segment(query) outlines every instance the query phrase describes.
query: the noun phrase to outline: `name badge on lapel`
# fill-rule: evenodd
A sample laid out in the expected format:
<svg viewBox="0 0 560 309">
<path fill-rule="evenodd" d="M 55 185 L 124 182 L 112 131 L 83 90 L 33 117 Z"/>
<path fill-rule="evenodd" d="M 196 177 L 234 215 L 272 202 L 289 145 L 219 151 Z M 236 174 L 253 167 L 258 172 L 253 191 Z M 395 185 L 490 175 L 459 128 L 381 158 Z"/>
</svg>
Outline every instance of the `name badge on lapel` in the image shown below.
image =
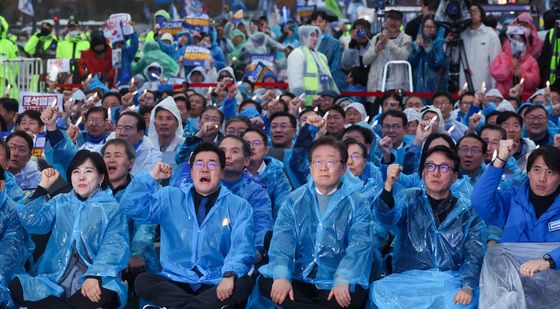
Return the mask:
<svg viewBox="0 0 560 309">
<path fill-rule="evenodd" d="M 548 223 L 549 231 L 550 232 L 552 232 L 560 230 L 560 220 L 555 220 L 557 221 L 552 221 Z"/>
</svg>

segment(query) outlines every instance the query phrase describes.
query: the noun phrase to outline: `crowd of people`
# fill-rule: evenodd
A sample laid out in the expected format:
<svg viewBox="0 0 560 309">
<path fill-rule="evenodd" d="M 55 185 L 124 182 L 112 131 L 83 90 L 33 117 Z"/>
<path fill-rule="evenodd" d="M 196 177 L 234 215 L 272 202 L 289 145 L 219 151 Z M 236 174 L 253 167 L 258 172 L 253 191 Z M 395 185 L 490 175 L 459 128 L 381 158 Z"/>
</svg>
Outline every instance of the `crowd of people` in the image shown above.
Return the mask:
<svg viewBox="0 0 560 309">
<path fill-rule="evenodd" d="M 0 101 L 0 162 L 0 307 L 13 308 L 479 308 L 557 308 L 560 298 L 560 137 L 560 88 L 555 27 L 540 34 L 530 14 L 522 12 L 499 34 L 479 4 L 468 4 L 472 23 L 458 35 L 436 23 L 437 1 L 424 0 L 421 14 L 403 26 L 403 12 L 386 10 L 381 33 L 373 34 L 369 20 L 357 18 L 348 26 L 332 22 L 326 11 L 317 8 L 307 20 L 281 18 L 234 22 L 229 14 L 215 19 L 207 32 L 189 29 L 172 35 L 164 29 L 170 13 L 158 10 L 148 34 L 133 33 L 109 44 L 102 31 L 83 32 L 78 21 L 69 20 L 63 38 L 56 35 L 52 24 L 45 23 L 28 39 L 23 51 L 28 57 L 70 59 L 72 71 L 44 76 L 50 93 L 61 94 L 64 102 L 22 111 L 14 75 L 0 74 L 4 94 Z M 450 57 L 447 52 L 452 40 L 462 39 L 473 82 L 451 94 L 449 83 Z M 0 16 L 0 56 L 17 59 L 19 50 L 10 38 L 8 23 Z M 198 66 L 186 61 L 185 50 L 193 45 L 208 50 L 210 58 Z M 383 75 L 387 61 L 405 60 L 411 63 L 414 89 L 408 89 L 406 66 L 395 66 Z M 363 96 L 365 92 L 383 91 L 383 96 Z M 46 142 L 43 148 L 36 142 L 41 135 Z M 114 51 L 121 55 L 115 66 Z M 459 85 L 468 81 L 461 73 Z M 412 90 L 432 96 L 416 96 Z"/>
</svg>

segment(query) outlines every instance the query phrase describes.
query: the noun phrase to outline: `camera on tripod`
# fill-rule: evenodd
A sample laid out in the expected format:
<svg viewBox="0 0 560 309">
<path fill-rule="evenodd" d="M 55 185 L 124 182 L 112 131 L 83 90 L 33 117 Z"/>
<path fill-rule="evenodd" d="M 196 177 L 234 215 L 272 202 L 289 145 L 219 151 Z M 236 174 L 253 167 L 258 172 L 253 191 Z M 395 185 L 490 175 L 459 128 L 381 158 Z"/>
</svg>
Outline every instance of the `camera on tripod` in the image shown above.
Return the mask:
<svg viewBox="0 0 560 309">
<path fill-rule="evenodd" d="M 471 17 L 467 6 L 466 1 L 454 0 L 442 0 L 439 5 L 435 15 L 435 22 L 439 25 L 443 27 L 453 34 L 454 39 L 458 39 L 460 33 L 466 29 L 471 23 Z"/>
</svg>

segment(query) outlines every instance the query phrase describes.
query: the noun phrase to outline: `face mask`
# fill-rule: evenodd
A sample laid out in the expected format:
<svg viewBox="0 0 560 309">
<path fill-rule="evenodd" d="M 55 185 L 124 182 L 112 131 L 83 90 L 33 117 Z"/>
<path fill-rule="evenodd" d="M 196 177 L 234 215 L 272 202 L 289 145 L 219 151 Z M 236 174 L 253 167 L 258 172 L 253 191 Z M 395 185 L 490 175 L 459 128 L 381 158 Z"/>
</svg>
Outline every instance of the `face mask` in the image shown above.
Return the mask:
<svg viewBox="0 0 560 309">
<path fill-rule="evenodd" d="M 41 36 L 45 36 L 49 35 L 51 31 L 47 28 L 41 28 L 40 34 Z"/>
<path fill-rule="evenodd" d="M 80 31 L 78 30 L 74 30 L 76 31 L 72 31 L 68 33 L 68 36 L 71 37 L 76 37 L 80 35 Z"/>
<path fill-rule="evenodd" d="M 512 40 L 510 41 L 511 47 L 511 52 L 512 56 L 518 58 L 522 56 L 525 52 L 526 49 L 525 44 L 524 42 L 517 40 Z"/>
</svg>

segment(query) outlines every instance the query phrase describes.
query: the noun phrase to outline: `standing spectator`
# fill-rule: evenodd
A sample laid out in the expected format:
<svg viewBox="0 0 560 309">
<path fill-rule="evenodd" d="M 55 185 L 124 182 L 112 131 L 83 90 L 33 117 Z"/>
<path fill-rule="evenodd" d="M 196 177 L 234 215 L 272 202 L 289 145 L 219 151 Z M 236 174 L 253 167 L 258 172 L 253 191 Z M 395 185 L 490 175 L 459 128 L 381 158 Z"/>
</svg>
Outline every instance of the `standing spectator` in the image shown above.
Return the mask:
<svg viewBox="0 0 560 309">
<path fill-rule="evenodd" d="M 357 70 L 353 75 L 354 81 L 357 75 L 367 76 L 369 70 L 369 66 L 363 64 L 363 57 L 366 52 L 372 36 L 371 31 L 371 23 L 365 19 L 359 19 L 355 21 L 350 30 L 350 35 L 351 39 L 348 48 L 344 49 L 342 54 L 341 65 L 345 71 Z"/>
<path fill-rule="evenodd" d="M 326 11 L 320 10 L 315 10 L 311 15 L 310 20 L 311 24 L 320 28 L 322 35 L 318 49 L 318 51 L 326 56 L 330 70 L 338 88 L 343 89 L 345 85 L 344 73 L 342 72 L 341 65 L 342 47 L 340 42 L 329 33 L 329 25 L 330 25 Z"/>
<path fill-rule="evenodd" d="M 51 59 L 55 57 L 56 50 L 58 42 L 56 35 L 53 31 L 53 24 L 46 22 L 41 24 L 40 30 L 31 36 L 25 45 L 24 49 L 27 54 L 31 57 L 36 57 L 44 59 Z"/>
<path fill-rule="evenodd" d="M 403 13 L 395 10 L 390 10 L 385 13 L 384 30 L 373 38 L 370 42 L 367 50 L 363 57 L 363 61 L 364 65 L 371 65 L 368 78 L 368 91 L 377 91 L 382 90 L 384 65 L 389 61 L 398 60 L 407 60 L 411 49 L 411 37 L 400 30 L 402 23 Z M 387 72 L 387 83 L 385 89 L 405 89 L 407 84 L 406 70 L 404 66 L 394 66 Z"/>
<path fill-rule="evenodd" d="M 443 37 L 439 35 L 438 27 L 436 23 L 434 14 L 431 14 L 423 16 L 421 28 L 415 42 L 413 43 L 413 47 L 408 59 L 413 69 L 414 90 L 418 92 L 435 92 L 447 90 L 447 81 L 446 77 L 447 65 L 446 56 L 444 50 L 444 42 Z"/>
<path fill-rule="evenodd" d="M 496 88 L 498 88 L 503 96 L 509 96 L 509 90 L 524 80 L 521 96 L 525 101 L 535 91 L 540 82 L 540 73 L 538 64 L 531 54 L 533 47 L 531 44 L 530 29 L 522 26 L 509 26 L 507 30 L 508 41 L 504 43 L 503 50 L 494 60 L 490 67 L 490 72 L 492 76 L 496 81 Z"/>
<path fill-rule="evenodd" d="M 315 26 L 301 26 L 299 30 L 300 47 L 293 50 L 288 57 L 288 77 L 289 91 L 297 96 L 305 93 L 305 105 L 311 105 L 313 97 L 324 90 L 333 90 L 338 92 L 338 89 L 331 73 L 327 58 L 321 53 L 316 50 L 320 46 L 321 36 L 321 30 Z"/>
<path fill-rule="evenodd" d="M 439 0 L 422 0 L 421 10 L 421 14 L 406 23 L 404 32 L 408 35 L 413 38 L 418 36 L 421 31 L 424 17 L 431 14 L 435 14 L 439 4 Z"/>
<path fill-rule="evenodd" d="M 80 26 L 78 21 L 73 19 L 68 21 L 67 26 L 67 30 L 66 35 L 63 40 L 59 42 L 56 51 L 56 58 L 77 59 L 81 58 L 81 52 L 90 49 L 90 44 L 86 37 L 85 33 L 80 30 Z"/>
<path fill-rule="evenodd" d="M 79 61 L 80 73 L 81 76 L 86 76 L 89 74 L 96 74 L 101 81 L 110 85 L 114 84 L 115 72 L 112 60 L 112 50 L 108 44 L 105 37 L 99 32 L 92 32 L 90 42 L 90 48 L 82 53 Z"/>
<path fill-rule="evenodd" d="M 472 4 L 469 9 L 472 21 L 471 26 L 460 34 L 465 50 L 466 56 L 469 66 L 474 88 L 479 89 L 484 81 L 487 89 L 494 88 L 494 82 L 488 69 L 496 56 L 500 53 L 501 45 L 498 36 L 494 30 L 488 27 L 483 24 L 485 13 L 482 7 L 477 4 Z M 463 85 L 466 81 L 464 74 L 460 74 L 460 80 L 459 85 Z M 451 38 L 452 34 L 448 34 L 446 41 L 448 42 Z M 464 72 L 463 62 L 461 64 L 461 72 Z"/>
</svg>

